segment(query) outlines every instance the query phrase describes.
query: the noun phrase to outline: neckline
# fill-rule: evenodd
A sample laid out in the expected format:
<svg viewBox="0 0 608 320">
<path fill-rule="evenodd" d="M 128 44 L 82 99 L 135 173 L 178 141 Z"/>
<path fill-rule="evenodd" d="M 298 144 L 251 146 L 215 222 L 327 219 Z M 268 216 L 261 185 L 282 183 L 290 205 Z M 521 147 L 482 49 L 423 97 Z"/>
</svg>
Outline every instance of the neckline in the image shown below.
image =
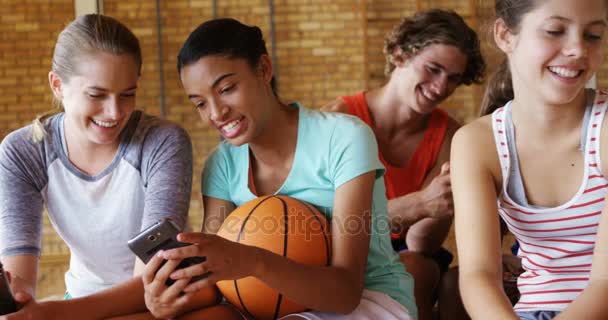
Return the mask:
<svg viewBox="0 0 608 320">
<path fill-rule="evenodd" d="M 416 163 L 416 159 L 421 158 L 420 153 L 429 151 L 422 147 L 422 146 L 429 143 L 433 134 L 431 127 L 434 122 L 439 115 L 437 114 L 443 111 L 439 109 L 434 109 L 430 115 L 428 119 L 426 128 L 424 130 L 423 136 L 422 138 L 414 150 L 405 166 L 394 166 L 389 163 L 385 158 L 382 152 L 381 153 L 379 149 L 379 157 L 381 161 L 385 166 L 388 171 L 389 167 L 392 171 L 406 171 L 413 170 L 414 163 Z M 369 111 L 369 105 L 368 107 L 368 113 Z"/>
<path fill-rule="evenodd" d="M 272 195 L 278 195 L 287 188 L 288 184 L 293 173 L 297 168 L 298 161 L 300 152 L 299 153 L 301 142 L 301 137 L 303 129 L 303 121 L 304 119 L 303 114 L 305 108 L 298 102 L 293 102 L 288 104 L 289 108 L 290 107 L 298 108 L 298 124 L 297 130 L 296 145 L 292 162 L 291 168 L 287 176 L 280 186 Z M 247 180 L 247 192 L 254 197 L 265 196 L 257 194 L 257 185 L 256 187 L 253 180 L 253 176 L 251 176 L 251 182 L 254 189 L 253 191 L 250 187 L 249 182 L 250 173 L 253 173 L 253 169 L 251 167 L 251 153 L 248 143 L 245 148 L 242 148 L 242 151 L 245 152 L 246 166 L 244 166 L 244 173 Z M 252 192 L 256 191 L 256 193 Z"/>
<path fill-rule="evenodd" d="M 132 114 L 127 124 L 119 136 L 119 145 L 113 159 L 105 168 L 95 175 L 89 175 L 74 165 L 69 159 L 67 153 L 67 142 L 65 136 L 64 127 L 65 113 L 61 113 L 56 119 L 53 128 L 59 135 L 59 139 L 54 139 L 54 144 L 60 159 L 63 164 L 68 170 L 81 179 L 88 181 L 95 181 L 99 180 L 108 174 L 118 165 L 124 154 L 129 141 L 133 134 L 133 129 L 141 118 L 142 112 L 136 109 Z"/>
<path fill-rule="evenodd" d="M 509 124 L 506 123 L 506 118 L 511 115 L 511 99 L 504 107 L 502 114 L 502 120 L 505 127 L 502 134 L 505 138 L 506 143 L 505 148 L 508 155 L 506 167 L 503 171 L 502 193 L 505 200 L 509 202 L 510 206 L 529 212 L 538 213 L 543 213 L 563 210 L 568 208 L 574 204 L 578 200 L 585 190 L 589 177 L 589 155 L 585 152 L 583 153 L 584 161 L 584 169 L 582 180 L 576 193 L 568 200 L 564 203 L 553 207 L 532 205 L 528 204 L 527 206 L 521 204 L 513 199 L 508 192 L 508 186 L 512 164 L 512 159 L 518 163 L 517 148 L 515 140 L 514 126 L 512 122 Z M 586 134 L 583 150 L 589 150 L 591 139 L 588 128 L 594 116 L 593 114 L 599 94 L 595 94 L 590 105 L 586 102 L 587 107 L 590 113 L 589 123 L 580 130 Z M 513 135 L 514 154 L 511 154 L 507 138 L 509 129 Z M 522 183 L 523 192 L 527 202 L 526 190 Z M 518 173 L 522 182 L 521 173 L 519 169 Z"/>
</svg>

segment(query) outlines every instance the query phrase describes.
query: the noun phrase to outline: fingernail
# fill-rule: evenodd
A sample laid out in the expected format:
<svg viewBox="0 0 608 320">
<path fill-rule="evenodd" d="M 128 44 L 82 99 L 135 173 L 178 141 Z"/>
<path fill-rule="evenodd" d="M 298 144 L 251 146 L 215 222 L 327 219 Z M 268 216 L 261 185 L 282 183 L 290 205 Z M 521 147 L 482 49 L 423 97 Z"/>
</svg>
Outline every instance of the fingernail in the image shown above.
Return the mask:
<svg viewBox="0 0 608 320">
<path fill-rule="evenodd" d="M 164 250 L 163 252 L 163 250 L 159 250 L 157 253 L 157 254 L 159 257 L 163 257 Z"/>
</svg>

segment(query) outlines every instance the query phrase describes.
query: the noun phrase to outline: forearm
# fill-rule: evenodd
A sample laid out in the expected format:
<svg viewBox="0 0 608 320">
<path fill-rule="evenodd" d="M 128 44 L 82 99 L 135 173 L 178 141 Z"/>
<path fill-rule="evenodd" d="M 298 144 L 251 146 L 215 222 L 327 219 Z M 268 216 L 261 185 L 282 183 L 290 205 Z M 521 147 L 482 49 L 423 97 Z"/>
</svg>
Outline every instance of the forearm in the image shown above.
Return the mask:
<svg viewBox="0 0 608 320">
<path fill-rule="evenodd" d="M 489 273 L 477 272 L 473 274 L 466 274 L 461 272 L 459 279 L 460 288 L 462 299 L 469 316 L 473 319 L 519 319 L 515 313 L 508 299 L 505 294 L 498 277 Z"/>
<path fill-rule="evenodd" d="M 608 312 L 608 306 L 605 302 L 608 298 L 608 280 L 601 281 L 592 281 L 582 293 L 563 311 L 555 318 L 556 320 L 571 319 L 587 319 L 591 320 L 598 319 L 605 319 Z"/>
<path fill-rule="evenodd" d="M 10 273 L 11 277 L 11 287 L 13 292 L 24 291 L 34 297 L 35 297 L 38 265 L 38 257 L 33 255 L 18 255 L 16 256 L 12 256 L 2 257 L 1 261 L 2 261 L 4 269 Z"/>
<path fill-rule="evenodd" d="M 393 232 L 398 233 L 408 228 L 428 216 L 420 198 L 421 192 L 414 192 L 403 196 L 389 200 L 387 203 L 389 218 Z"/>
<path fill-rule="evenodd" d="M 359 305 L 363 289 L 363 277 L 359 280 L 346 270 L 333 267 L 309 266 L 296 263 L 290 260 L 265 250 L 257 249 L 256 258 L 256 267 L 253 275 L 278 291 L 291 300 L 314 310 L 346 314 L 350 313 Z"/>
<path fill-rule="evenodd" d="M 147 310 L 145 306 L 143 284 L 141 278 L 136 277 L 116 286 L 102 291 L 89 296 L 68 300 L 48 302 L 51 314 L 57 319 L 89 319 L 93 320 L 98 319 L 102 319 L 145 312 Z"/>
<path fill-rule="evenodd" d="M 440 249 L 448 234 L 452 223 L 452 217 L 438 218 L 440 219 L 427 218 L 420 221 L 409 228 L 406 235 L 406 243 L 409 250 L 426 254 L 432 254 Z"/>
</svg>

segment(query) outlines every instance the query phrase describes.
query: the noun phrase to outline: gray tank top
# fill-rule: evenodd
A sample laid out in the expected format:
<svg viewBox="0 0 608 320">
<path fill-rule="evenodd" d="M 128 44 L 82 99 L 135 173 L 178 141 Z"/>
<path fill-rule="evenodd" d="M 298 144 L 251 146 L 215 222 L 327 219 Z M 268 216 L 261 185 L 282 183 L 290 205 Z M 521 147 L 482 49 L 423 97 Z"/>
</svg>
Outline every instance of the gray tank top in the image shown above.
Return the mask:
<svg viewBox="0 0 608 320">
<path fill-rule="evenodd" d="M 528 203 L 520 171 L 515 139 L 515 128 L 513 124 L 510 105 L 511 101 L 507 103 L 505 115 L 505 129 L 507 137 L 507 143 L 509 151 L 512 156 L 507 188 L 507 191 L 511 199 L 520 205 L 535 208 L 544 208 L 539 206 L 532 206 Z M 580 149 L 584 156 L 584 150 L 587 133 L 587 129 L 595 96 L 595 90 L 587 89 L 586 92 L 586 108 L 582 124 Z"/>
</svg>

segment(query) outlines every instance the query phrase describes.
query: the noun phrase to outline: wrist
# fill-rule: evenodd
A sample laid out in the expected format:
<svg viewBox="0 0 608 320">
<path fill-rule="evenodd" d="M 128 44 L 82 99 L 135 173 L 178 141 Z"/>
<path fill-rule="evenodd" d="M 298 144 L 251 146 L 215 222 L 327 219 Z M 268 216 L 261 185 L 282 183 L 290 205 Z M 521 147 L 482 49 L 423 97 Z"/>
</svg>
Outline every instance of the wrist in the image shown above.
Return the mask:
<svg viewBox="0 0 608 320">
<path fill-rule="evenodd" d="M 414 192 L 388 201 L 388 209 L 392 233 L 401 233 L 395 230 L 405 230 L 424 218 L 425 210 L 421 199 L 420 192 Z"/>
<path fill-rule="evenodd" d="M 412 203 L 410 212 L 411 216 L 412 224 L 429 217 L 430 215 L 430 210 L 427 205 L 427 202 L 423 193 L 423 192 L 419 191 L 412 194 Z"/>
</svg>

